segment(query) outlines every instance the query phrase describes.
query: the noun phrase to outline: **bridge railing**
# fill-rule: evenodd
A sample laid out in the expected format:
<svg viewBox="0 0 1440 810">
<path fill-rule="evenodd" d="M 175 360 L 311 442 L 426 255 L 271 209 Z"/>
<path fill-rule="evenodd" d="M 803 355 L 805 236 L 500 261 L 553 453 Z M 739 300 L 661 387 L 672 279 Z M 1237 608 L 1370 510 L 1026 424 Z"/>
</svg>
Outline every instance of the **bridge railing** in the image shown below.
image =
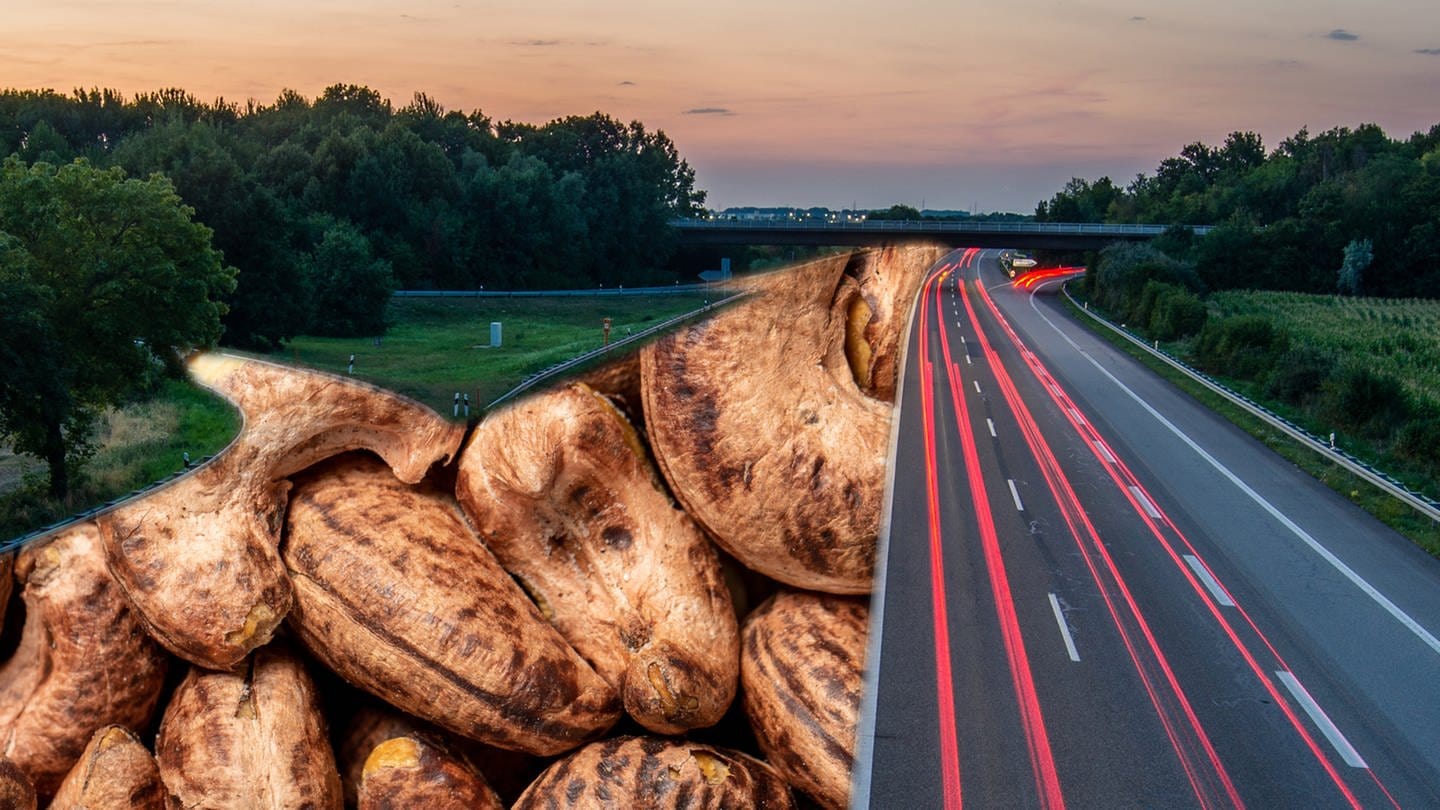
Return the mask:
<svg viewBox="0 0 1440 810">
<path fill-rule="evenodd" d="M 1036 235 L 1160 236 L 1171 226 L 1154 224 L 1071 223 L 949 220 L 888 220 L 853 222 L 831 222 L 802 220 L 674 219 L 671 224 L 681 230 L 752 230 L 840 232 L 915 233 L 1012 233 L 1020 235 Z M 1198 236 L 1206 233 L 1214 226 L 1189 226 Z"/>
</svg>

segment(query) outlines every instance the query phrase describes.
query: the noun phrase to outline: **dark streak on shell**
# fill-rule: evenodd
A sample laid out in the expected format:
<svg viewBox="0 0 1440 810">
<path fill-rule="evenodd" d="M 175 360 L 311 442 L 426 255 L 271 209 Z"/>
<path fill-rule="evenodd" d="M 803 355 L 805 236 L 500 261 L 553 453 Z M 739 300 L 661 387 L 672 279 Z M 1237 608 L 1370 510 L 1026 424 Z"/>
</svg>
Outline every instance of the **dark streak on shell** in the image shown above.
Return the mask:
<svg viewBox="0 0 1440 810">
<path fill-rule="evenodd" d="M 762 750 L 781 775 L 827 808 L 843 808 L 848 801 L 867 635 L 868 611 L 863 600 L 799 592 L 781 592 L 750 614 L 743 631 L 742 678 L 745 709 Z"/>
<path fill-rule="evenodd" d="M 777 810 L 793 807 L 789 790 L 782 779 L 765 763 L 739 752 L 684 741 L 649 737 L 623 737 L 593 743 L 549 767 L 520 797 L 513 810 L 538 810 L 555 807 L 620 807 L 652 810 L 716 808 L 753 808 L 757 810 Z M 718 767 L 707 775 L 700 762 L 713 763 Z"/>
</svg>

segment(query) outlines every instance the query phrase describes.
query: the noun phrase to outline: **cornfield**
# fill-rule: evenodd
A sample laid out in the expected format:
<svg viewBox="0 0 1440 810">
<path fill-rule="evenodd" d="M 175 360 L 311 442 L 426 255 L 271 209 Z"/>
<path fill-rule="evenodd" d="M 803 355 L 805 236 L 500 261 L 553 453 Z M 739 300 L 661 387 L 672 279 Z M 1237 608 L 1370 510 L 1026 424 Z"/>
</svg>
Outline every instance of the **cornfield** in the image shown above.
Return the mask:
<svg viewBox="0 0 1440 810">
<path fill-rule="evenodd" d="M 1264 316 L 1291 336 L 1292 341 L 1307 344 L 1345 360 L 1362 363 L 1378 373 L 1396 379 L 1411 395 L 1416 406 L 1429 413 L 1440 414 L 1440 300 L 1363 298 L 1263 291 L 1229 291 L 1215 293 L 1208 299 L 1213 311 L 1222 316 L 1255 314 Z"/>
</svg>

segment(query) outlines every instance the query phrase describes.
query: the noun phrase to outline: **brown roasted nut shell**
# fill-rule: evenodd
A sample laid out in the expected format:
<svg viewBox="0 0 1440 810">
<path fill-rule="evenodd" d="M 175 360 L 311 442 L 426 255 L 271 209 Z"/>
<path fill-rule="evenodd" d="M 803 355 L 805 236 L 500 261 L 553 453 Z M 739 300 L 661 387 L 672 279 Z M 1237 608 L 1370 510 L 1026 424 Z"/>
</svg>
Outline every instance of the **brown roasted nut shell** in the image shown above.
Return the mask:
<svg viewBox="0 0 1440 810">
<path fill-rule="evenodd" d="M 37 803 L 36 792 L 28 777 L 15 763 L 7 759 L 0 758 L 0 808 L 7 810 L 35 810 Z"/>
<path fill-rule="evenodd" d="M 661 810 L 669 808 L 748 808 L 764 810 L 793 807 L 790 791 L 784 780 L 763 762 L 742 753 L 686 741 L 652 737 L 618 737 L 594 743 L 552 765 L 521 795 L 513 810 L 537 810 L 555 808 L 643 808 Z"/>
<path fill-rule="evenodd" d="M 482 775 L 460 756 L 436 740 L 423 734 L 412 734 L 386 740 L 375 747 L 365 762 L 359 793 L 358 810 L 405 810 L 409 808 L 423 808 L 427 810 L 501 810 L 504 806 Z"/>
<path fill-rule="evenodd" d="M 182 808 L 341 808 L 342 800 L 339 778 L 313 682 L 298 657 L 274 643 L 255 652 L 240 673 L 218 672 L 192 668 L 175 692 L 165 712 L 156 741 L 156 757 L 164 784 Z"/>
<path fill-rule="evenodd" d="M 746 619 L 742 660 L 743 705 L 766 760 L 794 786 L 828 808 L 844 808 L 848 803 L 868 627 L 868 610 L 863 600 L 811 593 L 780 592 Z"/>
<path fill-rule="evenodd" d="M 378 701 L 367 701 L 350 715 L 349 721 L 336 737 L 335 751 L 347 808 L 356 806 L 365 761 L 376 746 L 387 740 L 421 731 L 425 724 L 409 715 L 381 707 Z"/>
<path fill-rule="evenodd" d="M 314 655 L 348 681 L 402 709 L 460 735 L 505 748 L 548 755 L 571 749 L 603 733 L 620 717 L 617 693 L 557 633 L 476 537 L 450 495 L 404 485 L 375 461 L 356 454 L 323 466 L 297 483 L 290 506 L 283 554 L 298 596 L 290 624 Z"/>
<path fill-rule="evenodd" d="M 432 463 L 450 459 L 458 448 L 464 430 L 419 404 L 380 389 L 338 377 L 229 356 L 201 355 L 190 362 L 194 377 L 238 405 L 246 420 L 240 435 L 218 460 L 183 480 L 121 508 L 101 520 L 110 568 L 154 636 L 173 653 L 201 666 L 218 669 L 231 667 L 269 639 L 291 607 L 292 592 L 276 550 L 288 484 L 286 477 L 322 459 L 359 447 L 382 455 L 403 481 L 418 482 Z"/>
<path fill-rule="evenodd" d="M 92 522 L 74 525 L 51 540 L 25 549 L 18 558 L 16 572 L 25 605 L 25 622 L 18 648 L 0 668 L 0 750 L 28 774 L 41 796 L 51 795 L 85 749 L 95 729 L 114 723 L 135 727 L 148 727 L 161 694 L 168 660 L 163 651 L 148 637 L 106 569 L 99 533 Z"/>
<path fill-rule="evenodd" d="M 895 362 L 909 307 L 924 272 L 942 253 L 935 248 L 891 248 L 820 260 L 757 280 L 753 298 L 647 346 L 641 356 L 643 405 L 652 448 L 679 501 L 728 553 L 750 568 L 796 587 L 839 593 L 862 594 L 870 589 L 887 451 Z"/>
<path fill-rule="evenodd" d="M 50 810 L 163 810 L 166 806 L 166 793 L 154 757 L 131 732 L 120 726 L 108 726 L 97 730 L 81 757 L 64 780 L 50 805 Z"/>
<path fill-rule="evenodd" d="M 489 548 L 530 593 L 557 629 L 621 693 L 627 712 L 649 730 L 672 734 L 717 723 L 732 702 L 738 679 L 739 640 L 735 614 L 715 550 L 693 522 L 670 503 L 633 428 L 610 401 L 581 383 L 531 398 L 491 415 L 476 428 L 463 453 L 457 478 L 457 496 Z"/>
<path fill-rule="evenodd" d="M 366 700 L 353 713 L 337 740 L 336 751 L 347 807 L 355 807 L 366 760 L 375 747 L 386 740 L 409 735 L 422 734 L 431 740 L 437 740 L 476 769 L 504 802 L 513 801 L 539 772 L 541 760 L 528 754 L 497 748 L 452 734 L 377 701 Z"/>
</svg>

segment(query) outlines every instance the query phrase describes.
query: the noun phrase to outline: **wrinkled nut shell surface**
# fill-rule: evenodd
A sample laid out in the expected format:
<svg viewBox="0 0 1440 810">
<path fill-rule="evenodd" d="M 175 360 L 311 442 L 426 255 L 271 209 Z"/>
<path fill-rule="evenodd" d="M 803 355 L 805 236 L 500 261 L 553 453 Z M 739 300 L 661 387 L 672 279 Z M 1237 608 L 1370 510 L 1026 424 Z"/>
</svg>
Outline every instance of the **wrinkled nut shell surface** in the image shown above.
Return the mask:
<svg viewBox="0 0 1440 810">
<path fill-rule="evenodd" d="M 793 807 L 789 789 L 782 778 L 764 763 L 742 753 L 679 740 L 650 737 L 618 737 L 594 743 L 549 767 L 520 797 L 513 810 L 548 810 L 552 808 L 677 808 L 752 808 L 759 810 Z"/>
<path fill-rule="evenodd" d="M 0 807 L 9 810 L 35 810 L 37 803 L 36 792 L 28 777 L 15 763 L 7 759 L 0 758 Z"/>
<path fill-rule="evenodd" d="M 343 804 L 339 778 L 314 686 L 300 659 L 282 648 L 272 644 L 255 652 L 242 673 L 215 672 L 192 668 L 174 694 L 164 716 L 156 742 L 156 757 L 163 781 L 180 808 L 251 808 L 274 810 L 285 808 L 340 808 Z"/>
<path fill-rule="evenodd" d="M 288 515 L 284 553 L 298 596 L 290 624 L 315 656 L 347 680 L 399 708 L 460 735 L 508 749 L 548 755 L 571 749 L 600 735 L 620 717 L 618 696 L 548 623 L 470 529 L 453 499 L 446 494 L 405 486 L 380 464 L 357 454 L 324 466 L 298 482 Z"/>
<path fill-rule="evenodd" d="M 365 761 L 359 794 L 358 810 L 405 810 L 409 808 L 422 808 L 426 810 L 503 810 L 503 804 L 481 775 L 462 758 L 422 733 L 389 739 L 376 746 Z"/>
<path fill-rule="evenodd" d="M 738 680 L 739 632 L 717 554 L 696 525 L 664 493 L 634 429 L 609 400 L 582 384 L 535 396 L 490 416 L 473 433 L 460 462 L 456 495 L 489 549 L 532 595 L 561 634 L 621 693 L 627 712 L 648 729 L 666 734 L 716 724 L 732 702 Z"/>
<path fill-rule="evenodd" d="M 432 463 L 453 458 L 464 430 L 421 405 L 394 394 L 340 377 L 227 356 L 200 355 L 189 364 L 196 379 L 239 406 L 246 420 L 240 435 L 217 461 L 180 482 L 123 507 L 101 520 L 110 568 L 154 636 L 172 652 L 196 664 L 217 670 L 234 666 L 252 650 L 266 643 L 290 609 L 293 594 L 276 551 L 288 484 L 284 478 L 323 459 L 351 449 L 370 449 L 384 458 L 404 481 L 419 481 Z"/>
<path fill-rule="evenodd" d="M 853 762 L 856 724 L 859 711 L 868 627 L 868 610 L 863 600 L 808 593 L 781 592 L 757 609 L 746 621 L 743 637 L 742 676 L 745 710 L 766 759 L 792 784 L 829 809 L 847 806 Z"/>
<path fill-rule="evenodd" d="M 41 796 L 51 795 L 80 756 L 97 727 L 115 723 L 137 728 L 150 725 L 163 685 L 168 658 L 146 634 L 106 569 L 100 536 L 93 522 L 75 525 L 48 542 L 24 549 L 15 566 L 26 610 L 20 645 L 0 669 L 0 752 L 27 772 Z"/>
<path fill-rule="evenodd" d="M 678 500 L 723 548 L 748 567 L 793 586 L 836 593 L 863 594 L 870 590 L 886 458 L 891 404 L 881 397 L 894 394 L 895 355 L 907 312 L 923 273 L 941 254 L 934 248 L 896 248 L 828 258 L 755 280 L 753 298 L 647 346 L 641 354 L 643 405 L 653 451 Z"/>
<path fill-rule="evenodd" d="M 95 733 L 80 759 L 65 779 L 50 806 L 51 810 L 163 810 L 166 806 L 166 793 L 154 757 L 132 733 L 120 726 L 106 726 Z"/>
</svg>

